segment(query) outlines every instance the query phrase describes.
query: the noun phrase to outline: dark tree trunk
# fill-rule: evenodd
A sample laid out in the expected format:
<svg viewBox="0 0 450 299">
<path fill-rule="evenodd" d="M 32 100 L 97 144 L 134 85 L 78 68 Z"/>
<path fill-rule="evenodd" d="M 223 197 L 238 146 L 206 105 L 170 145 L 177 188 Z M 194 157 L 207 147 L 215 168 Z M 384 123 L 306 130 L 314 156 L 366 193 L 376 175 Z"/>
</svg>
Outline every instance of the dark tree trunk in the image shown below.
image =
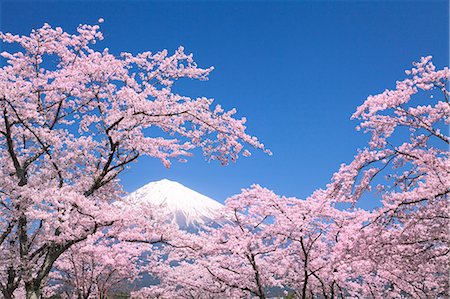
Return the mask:
<svg viewBox="0 0 450 299">
<path fill-rule="evenodd" d="M 8 289 L 4 289 L 6 290 L 2 290 L 1 294 L 3 295 L 4 299 L 14 299 L 13 292 L 15 292 Z"/>
<path fill-rule="evenodd" d="M 34 285 L 26 284 L 26 299 L 41 299 L 41 292 L 40 287 L 35 287 Z"/>
</svg>

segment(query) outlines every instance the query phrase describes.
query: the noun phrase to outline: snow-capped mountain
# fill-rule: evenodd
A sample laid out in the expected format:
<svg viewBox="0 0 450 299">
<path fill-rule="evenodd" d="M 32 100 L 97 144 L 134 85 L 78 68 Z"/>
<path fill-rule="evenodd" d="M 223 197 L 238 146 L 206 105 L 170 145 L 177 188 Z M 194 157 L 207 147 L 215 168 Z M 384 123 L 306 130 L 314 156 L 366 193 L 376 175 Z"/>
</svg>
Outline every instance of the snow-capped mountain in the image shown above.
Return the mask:
<svg viewBox="0 0 450 299">
<path fill-rule="evenodd" d="M 177 182 L 166 179 L 149 183 L 131 193 L 126 197 L 133 202 L 147 202 L 151 204 L 162 208 L 169 215 L 169 219 L 183 229 L 197 229 L 219 217 L 224 206 L 220 203 L 206 196 L 188 188 Z"/>
</svg>

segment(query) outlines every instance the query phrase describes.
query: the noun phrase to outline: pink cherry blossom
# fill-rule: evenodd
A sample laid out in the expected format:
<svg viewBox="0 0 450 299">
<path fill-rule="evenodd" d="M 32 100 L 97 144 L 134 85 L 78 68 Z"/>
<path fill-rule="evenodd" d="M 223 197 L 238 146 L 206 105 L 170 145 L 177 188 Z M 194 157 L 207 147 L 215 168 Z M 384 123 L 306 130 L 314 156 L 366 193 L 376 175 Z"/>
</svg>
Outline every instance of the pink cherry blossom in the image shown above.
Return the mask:
<svg viewBox="0 0 450 299">
<path fill-rule="evenodd" d="M 0 32 L 2 42 L 15 44 L 17 52 L 1 52 L 7 63 L 0 69 L 0 142 L 2 149 L 0 156 L 1 173 L 0 214 L 0 290 L 4 298 L 12 298 L 14 291 L 23 283 L 27 298 L 39 298 L 41 290 L 59 256 L 67 259 L 71 249 L 83 251 L 77 244 L 85 241 L 91 236 L 113 225 L 125 222 L 122 210 L 114 204 L 124 194 L 117 176 L 140 157 L 145 155 L 159 159 L 168 168 L 172 161 L 190 156 L 194 148 L 201 148 L 207 160 L 217 160 L 224 165 L 237 159 L 241 154 L 248 155 L 247 145 L 269 152 L 257 139 L 246 133 L 245 120 L 235 118 L 235 110 L 226 111 L 213 104 L 213 99 L 203 97 L 191 98 L 172 91 L 172 87 L 179 78 L 206 80 L 212 68 L 201 69 L 194 61 L 192 54 L 187 54 L 182 47 L 170 54 L 165 50 L 153 53 L 147 52 L 137 54 L 123 53 L 118 57 L 110 54 L 108 49 L 98 49 L 97 43 L 104 38 L 97 25 L 80 25 L 74 35 L 44 23 L 42 27 L 22 36 Z"/>
<path fill-rule="evenodd" d="M 349 164 L 342 164 L 326 188 L 317 190 L 304 200 L 279 196 L 269 190 L 256 185 L 227 200 L 223 214 L 227 221 L 221 226 L 205 230 L 199 237 L 187 237 L 176 246 L 166 246 L 164 253 L 169 258 L 160 260 L 148 271 L 160 278 L 161 284 L 142 289 L 134 293 L 135 298 L 268 298 L 275 291 L 289 293 L 298 298 L 447 298 L 449 290 L 448 276 L 450 249 L 448 239 L 450 227 L 448 197 L 450 189 L 450 172 L 448 127 L 450 120 L 449 92 L 446 85 L 450 76 L 448 68 L 436 70 L 429 56 L 420 60 L 408 74 L 413 77 L 397 82 L 396 90 L 388 90 L 376 96 L 371 96 L 358 108 L 353 117 L 362 121 L 359 127 L 372 135 L 367 148 L 360 149 Z M 380 206 L 369 211 L 356 208 L 363 199 L 379 202 Z"/>
</svg>

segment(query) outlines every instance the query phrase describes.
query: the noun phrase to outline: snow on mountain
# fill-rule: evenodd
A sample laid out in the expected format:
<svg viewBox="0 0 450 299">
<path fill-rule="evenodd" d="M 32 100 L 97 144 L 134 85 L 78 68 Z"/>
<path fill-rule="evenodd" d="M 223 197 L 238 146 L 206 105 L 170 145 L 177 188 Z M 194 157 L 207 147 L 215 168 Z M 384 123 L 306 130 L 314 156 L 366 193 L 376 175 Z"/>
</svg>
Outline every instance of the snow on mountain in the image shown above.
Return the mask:
<svg viewBox="0 0 450 299">
<path fill-rule="evenodd" d="M 126 199 L 137 202 L 147 202 L 151 204 L 162 208 L 169 216 L 169 220 L 183 229 L 198 229 L 221 216 L 221 210 L 224 206 L 220 203 L 206 196 L 188 188 L 177 182 L 166 179 L 158 181 L 149 183 L 129 194 Z"/>
</svg>

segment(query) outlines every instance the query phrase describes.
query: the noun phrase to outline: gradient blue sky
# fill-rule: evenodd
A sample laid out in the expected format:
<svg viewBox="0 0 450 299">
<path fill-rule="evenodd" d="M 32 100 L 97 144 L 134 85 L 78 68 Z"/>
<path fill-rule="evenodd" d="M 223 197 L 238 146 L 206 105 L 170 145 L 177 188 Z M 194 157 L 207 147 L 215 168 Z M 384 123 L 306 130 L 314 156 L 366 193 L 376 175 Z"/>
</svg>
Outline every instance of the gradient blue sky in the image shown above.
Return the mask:
<svg viewBox="0 0 450 299">
<path fill-rule="evenodd" d="M 273 152 L 273 157 L 256 151 L 250 158 L 241 158 L 235 164 L 224 167 L 215 162 L 207 163 L 199 151 L 185 164 L 176 163 L 169 169 L 165 169 L 159 161 L 143 158 L 121 177 L 125 190 L 132 191 L 148 182 L 165 178 L 178 181 L 185 185 L 220 201 L 253 183 L 258 183 L 280 194 L 304 198 L 314 190 L 324 186 L 342 162 L 350 162 L 357 149 L 365 144 L 366 136 L 355 131 L 356 122 L 349 119 L 353 111 L 367 96 L 393 87 L 396 79 L 403 79 L 405 69 L 421 56 L 432 55 L 438 68 L 449 64 L 449 5 L 447 1 L 358 2 L 354 1 L 222 2 L 82 1 L 2 1 L 0 27 L 3 32 L 26 34 L 46 22 L 73 32 L 79 23 L 96 23 L 100 16 L 106 20 L 101 26 L 106 39 L 100 44 L 115 53 L 126 51 L 134 53 L 147 50 L 156 51 L 166 48 L 172 51 L 182 44 L 193 56 L 201 67 L 215 66 L 215 70 L 207 82 L 181 82 L 176 89 L 188 95 L 213 97 L 226 108 L 238 108 L 238 115 L 248 117 L 248 132 L 259 137 Z"/>
</svg>

